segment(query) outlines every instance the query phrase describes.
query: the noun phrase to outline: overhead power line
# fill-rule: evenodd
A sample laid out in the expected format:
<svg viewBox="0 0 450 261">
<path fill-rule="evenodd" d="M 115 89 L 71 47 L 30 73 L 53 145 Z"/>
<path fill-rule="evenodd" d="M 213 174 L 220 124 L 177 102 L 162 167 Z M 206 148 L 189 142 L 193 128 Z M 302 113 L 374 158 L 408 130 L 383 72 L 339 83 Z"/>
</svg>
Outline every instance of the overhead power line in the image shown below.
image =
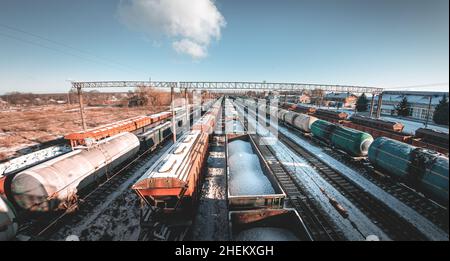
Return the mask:
<svg viewBox="0 0 450 261">
<path fill-rule="evenodd" d="M 77 55 L 71 52 L 69 52 L 59 49 L 48 46 L 41 43 L 21 38 L 16 36 L 3 33 L 0 33 L 0 35 L 20 41 L 24 42 L 55 51 L 68 55 L 93 62 L 111 67 L 113 66 L 122 70 L 126 70 L 137 73 L 146 73 L 137 69 L 123 64 L 108 58 L 101 57 L 92 52 L 84 50 L 74 47 L 62 42 L 53 40 L 34 33 L 28 32 L 24 30 L 0 23 L 0 27 L 6 28 L 6 29 L 28 35 L 35 38 L 51 43 L 55 45 L 69 49 L 77 52 L 84 55 L 83 56 Z M 92 56 L 88 57 L 85 56 Z"/>
<path fill-rule="evenodd" d="M 449 86 L 449 83 L 447 82 L 445 83 L 438 83 L 422 84 L 418 85 L 402 86 L 389 87 L 385 87 L 386 90 L 403 89 L 409 89 L 426 88 L 430 88 L 440 86 Z"/>
</svg>

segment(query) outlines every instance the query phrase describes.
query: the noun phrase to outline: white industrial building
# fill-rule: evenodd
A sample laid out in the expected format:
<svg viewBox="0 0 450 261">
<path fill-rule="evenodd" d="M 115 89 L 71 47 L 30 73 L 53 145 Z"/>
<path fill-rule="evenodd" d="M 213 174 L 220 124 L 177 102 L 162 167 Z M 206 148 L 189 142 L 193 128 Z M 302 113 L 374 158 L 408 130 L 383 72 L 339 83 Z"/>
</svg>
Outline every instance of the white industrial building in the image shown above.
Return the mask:
<svg viewBox="0 0 450 261">
<path fill-rule="evenodd" d="M 396 115 L 395 108 L 402 100 L 405 95 L 410 105 L 410 117 L 420 120 L 426 120 L 427 114 L 430 120 L 432 119 L 435 108 L 445 94 L 448 99 L 448 92 L 434 92 L 412 91 L 387 91 L 383 92 L 382 99 L 381 114 L 388 115 Z M 374 104 L 375 110 L 378 99 L 376 95 Z M 430 106 L 430 112 L 427 111 Z M 430 102 L 430 97 L 431 99 L 431 105 Z"/>
</svg>

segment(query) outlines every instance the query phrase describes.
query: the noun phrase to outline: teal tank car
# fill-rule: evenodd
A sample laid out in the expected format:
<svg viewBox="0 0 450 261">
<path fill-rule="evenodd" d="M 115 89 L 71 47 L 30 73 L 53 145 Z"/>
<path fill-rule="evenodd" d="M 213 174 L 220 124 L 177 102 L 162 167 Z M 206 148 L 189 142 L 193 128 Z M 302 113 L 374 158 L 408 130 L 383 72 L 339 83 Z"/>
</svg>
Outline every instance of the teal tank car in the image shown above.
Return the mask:
<svg viewBox="0 0 450 261">
<path fill-rule="evenodd" d="M 317 120 L 312 123 L 311 127 L 311 131 L 314 137 L 327 142 L 337 148 L 345 152 L 351 156 L 366 156 L 370 145 L 373 141 L 373 137 L 367 133 L 343 127 L 327 121 L 321 120 Z"/>
<path fill-rule="evenodd" d="M 346 152 L 352 156 L 366 156 L 368 152 L 369 147 L 373 141 L 373 137 L 368 133 L 339 126 L 334 129 L 331 138 L 331 142 L 333 146 Z"/>
<path fill-rule="evenodd" d="M 331 141 L 331 136 L 335 128 L 338 126 L 334 124 L 327 121 L 321 120 L 316 120 L 311 126 L 311 131 L 314 137 L 329 142 Z"/>
<path fill-rule="evenodd" d="M 384 172 L 391 173 L 396 176 L 400 178 L 406 176 L 409 172 L 409 168 L 411 161 L 410 155 L 413 149 L 413 147 L 405 143 L 384 137 L 376 138 L 369 148 L 368 155 L 369 160 L 375 168 L 380 170 Z"/>
<path fill-rule="evenodd" d="M 449 163 L 448 158 L 436 152 L 420 148 L 391 139 L 384 137 L 379 137 L 370 145 L 368 153 L 368 158 L 374 167 L 386 174 L 399 178 L 410 186 L 415 188 L 440 201 L 448 203 L 449 196 L 448 192 L 449 182 Z"/>
<path fill-rule="evenodd" d="M 448 190 L 449 186 L 449 163 L 448 158 L 434 151 L 421 148 L 415 148 L 411 154 L 412 162 L 410 169 L 411 176 L 408 177 L 411 184 L 415 185 L 428 194 L 433 196 L 435 198 L 448 202 L 449 194 Z"/>
</svg>

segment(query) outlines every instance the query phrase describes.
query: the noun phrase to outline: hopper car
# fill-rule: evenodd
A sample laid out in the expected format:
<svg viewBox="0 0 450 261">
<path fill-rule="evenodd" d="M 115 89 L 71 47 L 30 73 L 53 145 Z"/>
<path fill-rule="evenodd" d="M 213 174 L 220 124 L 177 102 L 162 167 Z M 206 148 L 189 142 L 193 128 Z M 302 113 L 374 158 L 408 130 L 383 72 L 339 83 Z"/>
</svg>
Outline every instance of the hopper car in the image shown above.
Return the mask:
<svg viewBox="0 0 450 261">
<path fill-rule="evenodd" d="M 148 205 L 163 209 L 166 211 L 174 211 L 183 203 L 188 204 L 186 201 L 194 202 L 200 180 L 200 174 L 206 155 L 208 144 L 208 135 L 197 130 L 193 130 L 180 140 L 165 157 L 145 173 L 132 187 L 132 188 Z"/>
<path fill-rule="evenodd" d="M 301 113 L 309 114 L 313 114 L 315 113 L 317 109 L 315 107 L 311 107 L 293 103 L 281 103 L 281 106 L 283 109 L 290 110 Z"/>
<path fill-rule="evenodd" d="M 163 121 L 172 117 L 171 112 L 162 112 L 149 116 L 143 115 L 134 117 L 129 119 L 119 121 L 109 124 L 95 128 L 84 131 L 77 132 L 68 134 L 64 136 L 65 139 L 70 141 L 71 146 L 74 147 L 81 145 L 86 145 L 86 139 L 91 139 L 97 141 L 109 137 L 116 135 L 123 132 L 131 132 L 152 124 Z"/>
<path fill-rule="evenodd" d="M 289 241 L 313 241 L 313 239 L 302 219 L 296 210 L 287 208 L 283 209 L 265 209 L 251 210 L 229 211 L 229 229 L 232 240 L 241 241 L 280 241 L 284 240 Z"/>
<path fill-rule="evenodd" d="M 314 116 L 334 123 L 339 123 L 347 119 L 348 115 L 348 114 L 344 112 L 334 111 L 323 109 L 317 109 L 314 114 Z"/>
<path fill-rule="evenodd" d="M 257 208 L 283 208 L 286 195 L 266 162 L 264 160 L 253 141 L 247 134 L 246 134 L 227 139 L 227 144 L 237 141 L 241 143 L 234 147 L 226 146 L 227 171 L 228 187 L 228 204 L 230 210 L 259 209 Z M 230 158 L 233 162 L 233 164 L 238 165 L 238 161 L 245 159 L 253 159 L 252 156 L 256 159 L 251 163 L 259 164 L 260 168 L 254 167 L 250 169 L 234 169 L 229 166 Z M 251 176 L 253 180 L 249 180 L 250 172 L 254 173 L 255 169 L 261 169 L 260 173 L 261 177 Z M 249 145 L 249 151 L 245 151 L 241 144 Z M 267 189 L 268 185 L 272 188 L 273 192 L 267 194 Z M 230 173 L 233 171 L 238 171 L 241 173 Z M 250 162 L 245 161 L 246 167 Z"/>
<path fill-rule="evenodd" d="M 405 126 L 401 123 L 380 119 L 377 119 L 369 117 L 357 115 L 353 115 L 350 117 L 350 121 L 354 123 L 374 128 L 393 132 L 402 132 L 404 127 Z"/>
<path fill-rule="evenodd" d="M 415 146 L 426 148 L 437 151 L 444 154 L 448 154 L 449 134 L 435 130 L 426 128 L 420 128 L 416 130 L 416 131 L 411 143 L 414 147 Z"/>
<path fill-rule="evenodd" d="M 175 143 L 168 153 L 159 161 L 152 166 L 132 187 L 132 188 L 146 205 L 158 208 L 166 212 L 174 212 L 184 206 L 188 207 L 195 203 L 197 199 L 202 169 L 204 165 L 208 147 L 208 139 L 215 126 L 217 118 L 220 114 L 222 99 L 218 99 L 211 107 L 209 111 L 193 125 L 192 130 Z"/>
</svg>

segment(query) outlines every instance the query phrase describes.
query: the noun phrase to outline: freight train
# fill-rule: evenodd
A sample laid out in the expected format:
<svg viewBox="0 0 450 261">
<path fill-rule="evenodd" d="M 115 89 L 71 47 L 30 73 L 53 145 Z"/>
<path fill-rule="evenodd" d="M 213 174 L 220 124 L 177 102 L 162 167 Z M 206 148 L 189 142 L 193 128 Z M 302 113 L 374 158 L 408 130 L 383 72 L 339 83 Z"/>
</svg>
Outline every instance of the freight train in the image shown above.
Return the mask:
<svg viewBox="0 0 450 261">
<path fill-rule="evenodd" d="M 449 160 L 441 154 L 425 149 L 417 147 L 384 137 L 378 137 L 372 144 L 369 149 L 368 158 L 374 167 L 397 178 L 413 187 L 417 188 L 424 192 L 430 196 L 448 204 L 449 194 Z"/>
<path fill-rule="evenodd" d="M 221 110 L 222 99 L 219 99 L 213 104 L 211 109 L 200 119 L 194 124 L 191 131 L 175 144 L 165 156 L 151 167 L 132 187 L 132 188 L 138 195 L 146 205 L 160 209 L 166 212 L 174 212 L 183 208 L 191 206 L 196 202 L 200 185 L 202 168 L 205 162 L 208 146 L 208 139 L 215 126 Z"/>
<path fill-rule="evenodd" d="M 281 103 L 280 107 L 290 110 L 314 116 L 321 119 L 340 124 L 347 127 L 369 133 L 375 138 L 380 137 L 388 137 L 392 139 L 414 145 L 415 146 L 434 150 L 444 154 L 448 154 L 448 144 L 449 134 L 426 128 L 420 128 L 415 131 L 415 135 L 411 135 L 403 132 L 404 127 L 401 123 L 357 115 L 353 115 L 349 118 L 347 113 L 340 112 L 315 108 L 293 103 Z"/>
<path fill-rule="evenodd" d="M 0 206 L 0 240 L 8 240 L 13 238 L 17 232 L 17 216 L 22 214 L 37 213 L 50 213 L 61 209 L 63 210 L 77 203 L 80 191 L 92 186 L 98 181 L 111 175 L 116 167 L 133 158 L 139 150 L 152 151 L 158 146 L 172 136 L 171 121 L 156 126 L 138 134 L 134 134 L 127 131 L 122 131 L 113 136 L 104 138 L 89 146 L 81 146 L 77 149 L 14 174 L 3 177 L 2 182 L 5 195 L 1 195 Z M 165 114 L 160 113 L 151 118 L 163 120 L 160 116 Z M 180 113 L 178 121 L 184 120 L 184 116 Z"/>
<path fill-rule="evenodd" d="M 277 110 L 271 109 L 272 116 L 275 116 L 275 112 L 279 120 L 304 132 L 308 133 L 312 133 L 312 137 L 322 142 L 324 142 L 334 147 L 343 151 L 353 157 L 357 157 L 366 156 L 370 145 L 374 138 L 370 134 L 360 131 L 348 128 L 323 120 L 317 119 L 316 117 L 309 115 L 281 109 Z M 245 101 L 244 101 L 244 104 L 253 104 Z"/>
<path fill-rule="evenodd" d="M 276 115 L 279 121 L 283 122 L 305 133 L 310 133 L 313 137 L 332 145 L 332 146 L 341 150 L 353 157 L 367 158 L 374 168 L 393 177 L 397 178 L 443 204 L 447 206 L 449 197 L 448 192 L 448 181 L 449 164 L 448 157 L 434 151 L 418 147 L 386 137 L 380 136 L 375 139 L 368 133 L 344 127 L 324 120 L 318 119 L 310 115 L 279 109 Z M 402 128 L 391 124 L 392 129 L 400 129 Z"/>
<path fill-rule="evenodd" d="M 172 117 L 172 111 L 164 111 L 162 112 L 150 115 L 142 115 L 104 125 L 84 131 L 70 133 L 64 136 L 64 139 L 68 140 L 73 148 L 74 147 L 82 145 L 86 145 L 86 141 L 89 140 L 98 141 L 105 138 L 113 136 L 122 132 L 144 132 L 146 127 L 166 121 Z M 188 105 L 191 122 L 193 119 L 195 114 L 203 113 L 211 107 L 213 101 L 206 101 L 194 111 L 194 106 Z M 183 106 L 174 109 L 177 121 L 181 122 L 182 115 L 185 115 L 185 108 Z"/>
<path fill-rule="evenodd" d="M 153 141 L 148 137 L 153 135 L 156 140 L 155 132 L 158 128 L 162 128 L 166 137 L 171 130 L 168 126 L 167 122 L 172 116 L 171 112 L 166 111 L 149 116 L 141 116 L 135 117 L 105 125 L 96 128 L 85 132 L 77 132 L 66 135 L 65 139 L 61 139 L 59 144 L 61 148 L 56 148 L 61 151 L 65 144 L 64 140 L 68 140 L 72 149 L 84 149 L 109 137 L 126 132 L 130 132 L 137 135 L 142 144 L 141 148 L 146 149 L 153 145 L 142 141 Z M 6 176 L 13 175 L 18 172 L 16 170 L 28 168 L 48 160 L 53 157 L 53 153 L 49 153 L 41 149 L 42 153 L 37 156 L 31 156 L 29 161 L 21 163 L 15 163 L 15 168 L 11 171 L 4 173 L 0 173 L 0 194 L 5 194 L 4 184 Z M 184 131 L 185 128 L 179 128 L 186 125 L 185 107 L 179 107 L 174 109 L 177 129 L 177 135 Z M 190 123 L 199 118 L 201 114 L 201 108 L 200 106 L 194 110 L 194 106 L 189 106 L 190 116 Z M 204 103 L 203 108 L 210 108 L 210 103 Z M 57 153 L 60 155 L 68 152 L 69 150 Z M 39 162 L 35 159 L 39 157 Z M 39 150 L 36 154 L 40 153 Z"/>
</svg>

